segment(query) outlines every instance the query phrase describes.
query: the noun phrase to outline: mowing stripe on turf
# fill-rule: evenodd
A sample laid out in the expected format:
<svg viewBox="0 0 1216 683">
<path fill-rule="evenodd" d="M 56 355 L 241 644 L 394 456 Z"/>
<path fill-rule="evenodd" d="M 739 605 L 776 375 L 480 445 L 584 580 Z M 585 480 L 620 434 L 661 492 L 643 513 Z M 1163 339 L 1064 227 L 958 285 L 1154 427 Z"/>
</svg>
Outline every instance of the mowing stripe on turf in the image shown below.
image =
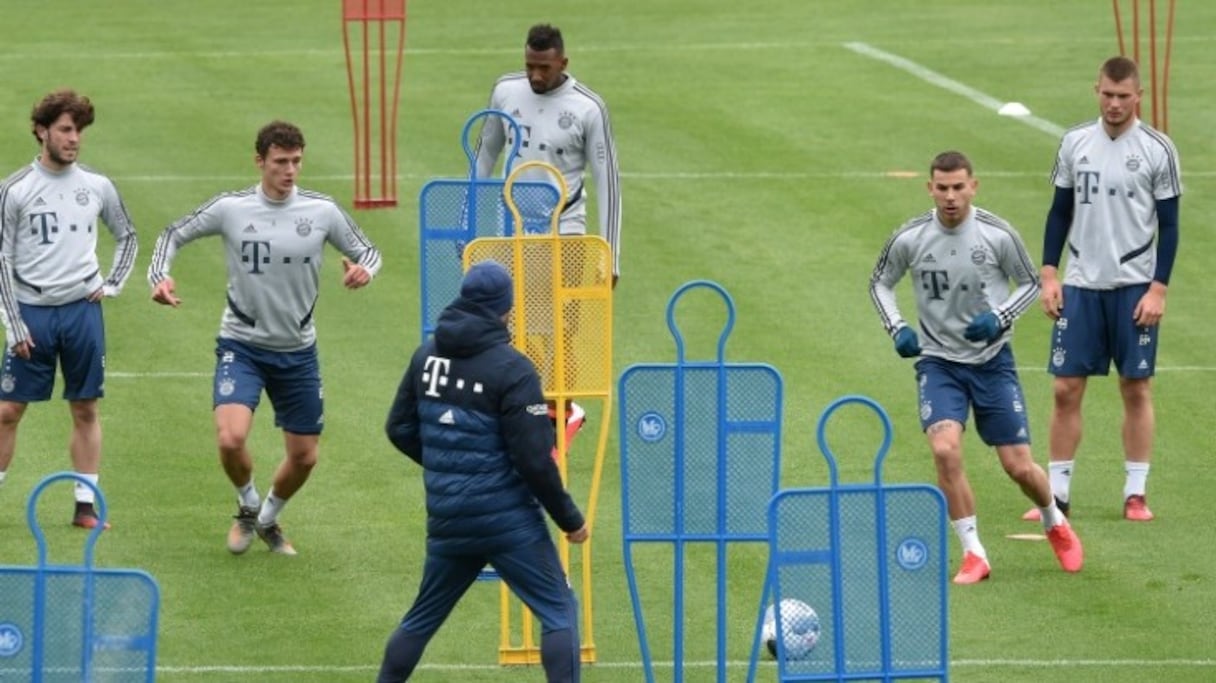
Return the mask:
<svg viewBox="0 0 1216 683">
<path fill-rule="evenodd" d="M 107 51 L 85 51 L 49 49 L 44 51 L 27 50 L 23 51 L 12 50 L 0 53 L 0 62 L 39 60 L 90 62 L 101 60 L 140 61 L 159 59 L 171 60 L 287 58 L 293 59 L 310 58 L 328 60 L 345 57 L 342 48 L 285 48 L 281 49 L 190 50 Z M 777 41 L 731 41 L 686 43 L 661 41 L 633 44 L 629 43 L 593 44 L 579 46 L 578 54 L 655 53 L 681 53 L 735 51 L 781 51 L 825 48 L 838 44 L 838 39 L 824 38 L 820 40 Z M 513 45 L 497 47 L 419 47 L 406 45 L 405 56 L 451 56 L 518 55 L 519 48 Z M 1174 43 L 1211 42 L 1216 36 L 1206 35 L 1174 36 Z M 1107 38 L 1068 36 L 1067 44 L 1093 43 L 1108 44 Z M 1049 38 L 1038 40 L 1019 37 L 1018 44 L 1060 44 L 1060 40 Z M 975 44 L 987 46 L 993 41 L 985 39 Z M 953 41 L 957 45 L 968 45 L 967 40 Z"/>
</svg>

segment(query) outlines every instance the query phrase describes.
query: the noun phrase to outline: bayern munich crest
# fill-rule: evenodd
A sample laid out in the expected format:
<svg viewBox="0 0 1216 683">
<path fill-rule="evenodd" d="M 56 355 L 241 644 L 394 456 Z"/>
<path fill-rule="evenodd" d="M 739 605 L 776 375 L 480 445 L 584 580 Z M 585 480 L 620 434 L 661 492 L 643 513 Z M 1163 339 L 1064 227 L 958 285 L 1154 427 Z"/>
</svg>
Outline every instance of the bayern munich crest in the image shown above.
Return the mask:
<svg viewBox="0 0 1216 683">
<path fill-rule="evenodd" d="M 1065 363 L 1066 353 L 1063 348 L 1058 347 L 1053 350 L 1052 357 L 1052 364 L 1056 367 L 1061 367 Z"/>
<path fill-rule="evenodd" d="M 976 245 L 971 248 L 970 261 L 975 265 L 979 266 L 984 264 L 987 259 L 987 253 L 985 247 L 982 245 Z"/>
</svg>

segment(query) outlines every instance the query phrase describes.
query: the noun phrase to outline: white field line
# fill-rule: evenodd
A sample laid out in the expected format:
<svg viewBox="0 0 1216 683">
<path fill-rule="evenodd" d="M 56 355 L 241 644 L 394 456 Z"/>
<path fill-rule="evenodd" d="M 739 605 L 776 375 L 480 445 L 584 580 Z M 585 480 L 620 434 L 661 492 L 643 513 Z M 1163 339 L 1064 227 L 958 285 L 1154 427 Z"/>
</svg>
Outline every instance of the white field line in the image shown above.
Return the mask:
<svg viewBox="0 0 1216 683">
<path fill-rule="evenodd" d="M 1216 371 L 1216 366 L 1162 366 L 1155 369 L 1157 373 L 1166 372 L 1177 372 L 1186 373 L 1209 372 Z M 1033 367 L 1016 367 L 1018 373 L 1031 373 L 1036 372 L 1047 373 L 1045 366 L 1035 366 Z"/>
<path fill-rule="evenodd" d="M 181 371 L 167 371 L 159 372 L 155 371 L 145 372 L 117 371 L 106 371 L 106 378 L 123 379 L 173 379 L 213 377 L 213 372 Z"/>
<path fill-rule="evenodd" d="M 988 669 L 996 668 L 1074 669 L 1157 668 L 1164 667 L 1198 669 L 1216 668 L 1216 659 L 1176 659 L 958 659 L 951 661 L 950 666 L 955 669 L 977 668 Z M 329 673 L 333 674 L 375 672 L 380 668 L 376 664 L 355 665 L 217 665 L 160 665 L 156 667 L 156 673 L 203 677 L 232 675 Z M 424 663 L 417 667 L 421 670 L 450 672 L 499 671 L 509 668 L 499 664 L 458 664 Z M 642 668 L 642 661 L 628 662 L 601 662 L 585 665 L 584 669 L 624 670 L 637 671 Z M 717 661 L 685 661 L 682 666 L 687 669 L 716 669 Z M 745 660 L 726 661 L 727 669 L 747 668 L 750 663 Z M 652 666 L 657 669 L 674 669 L 672 661 L 653 661 Z M 771 668 L 775 663 L 765 660 L 759 663 L 761 668 Z M 14 670 L 0 668 L 1 673 Z M 133 668 L 120 671 L 138 671 Z"/>
<path fill-rule="evenodd" d="M 1185 668 L 1216 668 L 1216 659 L 958 659 L 951 662 L 951 668 L 1045 668 L 1058 669 L 1105 668 L 1151 668 L 1162 667 Z M 180 666 L 163 665 L 156 667 L 159 674 L 190 674 L 204 676 L 214 674 L 332 673 L 358 673 L 378 670 L 378 665 L 300 665 L 266 666 L 214 665 Z M 452 664 L 424 663 L 418 669 L 437 671 L 481 671 L 504 670 L 504 666 L 497 664 Z M 585 665 L 584 669 L 622 669 L 636 671 L 643 667 L 640 661 L 630 662 L 601 662 Z M 694 669 L 716 668 L 716 661 L 685 661 L 682 666 Z M 745 660 L 727 661 L 728 668 L 746 668 L 750 663 Z M 674 668 L 671 661 L 652 661 L 654 668 L 665 669 Z M 762 665 L 773 666 L 767 660 Z"/>
<path fill-rule="evenodd" d="M 924 81 L 969 99 L 979 105 L 996 113 L 1005 103 L 998 99 L 905 58 L 882 50 L 862 42 L 847 42 L 844 47 L 863 56 L 883 62 L 907 72 Z M 1058 138 L 1062 136 L 1065 129 L 1057 124 L 1032 115 L 1011 118 Z"/>
</svg>

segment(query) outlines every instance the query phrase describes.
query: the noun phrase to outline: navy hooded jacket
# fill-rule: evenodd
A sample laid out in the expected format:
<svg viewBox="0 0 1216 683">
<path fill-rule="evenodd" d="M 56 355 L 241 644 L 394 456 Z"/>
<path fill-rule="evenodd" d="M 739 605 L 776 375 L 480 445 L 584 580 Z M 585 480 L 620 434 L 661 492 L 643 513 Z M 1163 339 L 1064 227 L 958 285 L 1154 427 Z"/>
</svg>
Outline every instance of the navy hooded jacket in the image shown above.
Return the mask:
<svg viewBox="0 0 1216 683">
<path fill-rule="evenodd" d="M 584 526 L 584 518 L 565 489 L 552 454 L 555 438 L 537 371 L 529 359 L 510 345 L 509 333 L 503 321 L 487 308 L 459 297 L 440 314 L 434 335 L 416 351 L 399 387 L 386 424 L 387 437 L 400 451 L 423 466 L 428 518 L 428 551 L 446 555 L 494 553 L 551 538 L 541 507 L 563 531 L 572 532 Z"/>
</svg>

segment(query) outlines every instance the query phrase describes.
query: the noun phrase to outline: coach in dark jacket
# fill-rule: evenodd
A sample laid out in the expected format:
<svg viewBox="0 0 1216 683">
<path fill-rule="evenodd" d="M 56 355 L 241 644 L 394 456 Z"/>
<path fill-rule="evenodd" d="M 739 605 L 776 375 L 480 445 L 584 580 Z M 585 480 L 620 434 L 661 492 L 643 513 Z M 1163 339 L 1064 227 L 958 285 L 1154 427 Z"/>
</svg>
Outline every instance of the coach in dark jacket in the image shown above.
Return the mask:
<svg viewBox="0 0 1216 683">
<path fill-rule="evenodd" d="M 512 347 L 505 320 L 513 301 L 513 282 L 504 267 L 491 261 L 474 265 L 463 279 L 460 295 L 441 314 L 433 337 L 416 350 L 398 390 L 386 424 L 388 438 L 401 452 L 424 467 L 427 515 L 427 555 L 418 596 L 387 644 L 378 683 L 394 683 L 408 679 L 429 640 L 488 562 L 542 623 L 541 655 L 548 682 L 579 681 L 580 646 L 575 595 L 569 586 L 545 519 L 545 511 L 572 543 L 582 543 L 588 536 L 584 518 L 564 487 L 551 453 L 555 439 L 537 371 L 528 358 Z"/>
</svg>

